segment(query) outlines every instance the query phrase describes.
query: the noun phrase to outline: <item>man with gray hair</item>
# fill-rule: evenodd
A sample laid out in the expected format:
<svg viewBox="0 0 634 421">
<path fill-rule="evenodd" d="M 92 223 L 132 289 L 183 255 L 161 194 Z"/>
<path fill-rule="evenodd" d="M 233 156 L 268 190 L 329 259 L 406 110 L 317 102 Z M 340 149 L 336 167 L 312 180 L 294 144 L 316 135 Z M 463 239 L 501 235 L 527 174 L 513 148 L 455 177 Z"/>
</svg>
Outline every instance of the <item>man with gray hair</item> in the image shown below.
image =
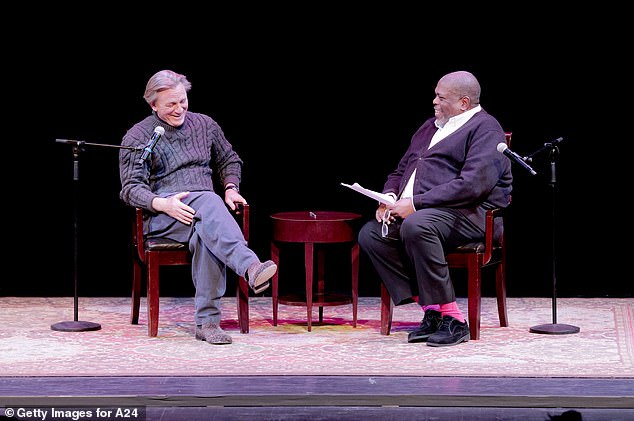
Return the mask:
<svg viewBox="0 0 634 421">
<path fill-rule="evenodd" d="M 207 115 L 188 111 L 188 92 L 192 86 L 184 75 L 168 70 L 162 70 L 153 75 L 147 83 L 144 98 L 152 110 L 150 115 L 131 127 L 123 137 L 122 145 L 133 149 L 121 149 L 119 160 L 121 188 L 120 197 L 129 206 L 143 208 L 148 216 L 144 228 L 145 238 L 166 237 L 176 241 L 188 243 L 192 256 L 192 277 L 195 288 L 195 308 L 196 338 L 212 344 L 228 344 L 233 340 L 220 326 L 221 315 L 220 300 L 226 290 L 225 268 L 228 267 L 240 276 L 244 276 L 255 293 L 260 293 L 270 286 L 270 279 L 278 268 L 271 260 L 262 262 L 249 247 L 238 224 L 228 209 L 236 210 L 236 205 L 247 202 L 240 193 L 242 161 L 226 138 L 219 124 Z M 216 174 L 224 189 L 222 196 L 214 192 L 212 178 Z M 147 146 L 148 139 L 156 139 L 150 152 Z"/>
</svg>

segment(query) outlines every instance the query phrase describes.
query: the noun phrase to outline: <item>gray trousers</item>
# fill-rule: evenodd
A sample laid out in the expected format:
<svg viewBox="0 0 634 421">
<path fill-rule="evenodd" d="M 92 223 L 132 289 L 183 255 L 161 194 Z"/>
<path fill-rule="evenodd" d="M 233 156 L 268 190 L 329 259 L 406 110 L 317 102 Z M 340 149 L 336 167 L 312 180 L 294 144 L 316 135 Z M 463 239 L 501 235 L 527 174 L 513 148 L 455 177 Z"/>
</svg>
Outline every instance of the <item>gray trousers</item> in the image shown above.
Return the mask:
<svg viewBox="0 0 634 421">
<path fill-rule="evenodd" d="M 249 248 L 238 223 L 228 209 L 222 198 L 212 191 L 192 192 L 181 200 L 196 210 L 192 225 L 188 226 L 163 213 L 154 215 L 149 219 L 146 229 L 147 237 L 164 237 L 189 244 L 189 248 L 192 254 L 192 278 L 195 289 L 195 321 L 197 325 L 209 322 L 220 324 L 221 317 L 220 300 L 226 290 L 226 271 L 227 267 L 240 276 L 244 276 L 250 265 L 259 261 L 255 253 Z"/>
<path fill-rule="evenodd" d="M 470 242 L 483 240 L 484 230 L 474 223 L 474 213 L 469 213 L 469 218 L 460 210 L 445 208 L 426 208 L 415 212 L 403 220 L 400 231 L 400 241 L 381 237 L 381 223 L 373 219 L 367 222 L 361 229 L 358 236 L 360 248 L 365 251 L 388 291 L 395 305 L 410 303 L 413 296 L 418 296 L 420 305 L 443 304 L 455 301 L 455 293 L 445 256 L 445 251 Z M 482 214 L 482 228 L 484 225 L 484 217 L 485 209 L 475 210 L 476 214 Z"/>
</svg>

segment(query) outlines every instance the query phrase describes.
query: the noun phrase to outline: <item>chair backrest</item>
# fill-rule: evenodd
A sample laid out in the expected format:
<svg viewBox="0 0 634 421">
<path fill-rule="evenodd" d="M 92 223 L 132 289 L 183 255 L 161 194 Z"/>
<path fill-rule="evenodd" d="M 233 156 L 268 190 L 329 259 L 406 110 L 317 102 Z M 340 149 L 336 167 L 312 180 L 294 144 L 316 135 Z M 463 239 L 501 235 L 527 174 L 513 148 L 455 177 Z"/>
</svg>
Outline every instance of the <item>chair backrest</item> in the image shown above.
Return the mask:
<svg viewBox="0 0 634 421">
<path fill-rule="evenodd" d="M 503 217 L 504 208 L 495 208 L 487 210 L 485 218 L 485 237 L 483 242 L 470 243 L 460 247 L 450 253 L 463 253 L 474 252 L 482 254 L 482 265 L 485 266 L 490 263 L 494 252 L 498 247 L 502 249 L 504 248 L 504 237 L 503 232 L 499 239 L 495 237 L 495 219 Z M 509 147 L 512 139 L 512 132 L 505 132 L 505 138 Z M 463 266 L 460 264 L 456 264 L 456 266 Z"/>
</svg>

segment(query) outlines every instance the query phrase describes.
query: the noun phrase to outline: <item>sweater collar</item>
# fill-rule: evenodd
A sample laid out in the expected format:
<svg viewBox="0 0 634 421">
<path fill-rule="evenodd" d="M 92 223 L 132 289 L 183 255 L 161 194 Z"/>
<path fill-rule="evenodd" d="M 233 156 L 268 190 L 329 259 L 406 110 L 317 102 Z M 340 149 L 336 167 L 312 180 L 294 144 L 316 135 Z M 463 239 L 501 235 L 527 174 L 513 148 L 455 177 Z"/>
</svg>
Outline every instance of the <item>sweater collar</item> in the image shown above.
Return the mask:
<svg viewBox="0 0 634 421">
<path fill-rule="evenodd" d="M 154 127 L 161 126 L 165 129 L 166 132 L 175 132 L 179 130 L 184 124 L 178 127 L 175 127 L 166 122 L 159 118 L 155 111 L 152 111 L 152 117 L 153 119 L 152 123 Z"/>
</svg>

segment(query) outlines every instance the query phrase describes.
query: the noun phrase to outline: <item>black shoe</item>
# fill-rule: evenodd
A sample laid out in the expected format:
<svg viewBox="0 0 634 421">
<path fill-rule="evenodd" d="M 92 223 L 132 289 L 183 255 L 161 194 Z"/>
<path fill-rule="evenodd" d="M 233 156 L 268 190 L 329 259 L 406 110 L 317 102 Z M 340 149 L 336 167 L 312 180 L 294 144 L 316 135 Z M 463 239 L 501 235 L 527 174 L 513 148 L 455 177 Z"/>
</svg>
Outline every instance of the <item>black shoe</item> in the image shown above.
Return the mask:
<svg viewBox="0 0 634 421">
<path fill-rule="evenodd" d="M 408 335 L 408 342 L 411 343 L 422 342 L 426 342 L 430 336 L 436 332 L 441 325 L 442 319 L 441 313 L 435 310 L 426 310 L 424 316 L 419 327 L 412 331 Z"/>
<path fill-rule="evenodd" d="M 460 323 L 456 318 L 446 315 L 442 317 L 442 323 L 438 331 L 430 336 L 427 341 L 427 345 L 437 347 L 457 345 L 462 342 L 467 342 L 470 338 L 470 334 L 468 325 L 466 321 Z"/>
</svg>

